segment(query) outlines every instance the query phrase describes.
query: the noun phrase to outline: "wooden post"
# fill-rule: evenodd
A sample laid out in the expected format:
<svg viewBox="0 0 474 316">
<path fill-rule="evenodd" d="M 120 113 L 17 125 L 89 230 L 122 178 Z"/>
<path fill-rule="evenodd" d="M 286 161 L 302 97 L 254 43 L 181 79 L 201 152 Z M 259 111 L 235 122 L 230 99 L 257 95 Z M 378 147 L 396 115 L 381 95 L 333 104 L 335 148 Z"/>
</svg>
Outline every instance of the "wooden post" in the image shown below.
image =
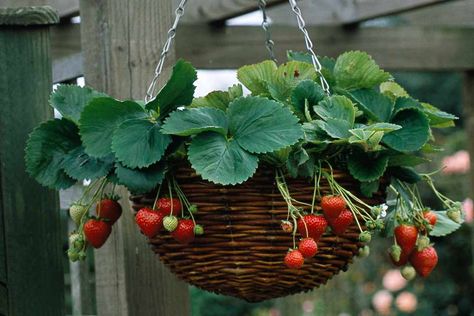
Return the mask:
<svg viewBox="0 0 474 316">
<path fill-rule="evenodd" d="M 87 85 L 107 93 L 114 97 L 122 99 L 143 99 L 161 50 L 167 31 L 171 24 L 172 11 L 171 0 L 80 0 L 82 46 L 84 57 L 84 72 Z M 114 227 L 112 236 L 102 249 L 95 252 L 96 262 L 97 306 L 99 315 L 167 315 L 185 316 L 189 313 L 188 290 L 187 285 L 179 281 L 159 262 L 136 227 L 128 202 L 128 194 L 122 194 L 122 204 L 125 213 Z M 167 64 L 173 65 L 173 52 L 169 57 Z M 161 78 L 167 78 L 168 70 Z"/>
<path fill-rule="evenodd" d="M 53 116 L 53 111 L 48 102 L 49 94 L 52 88 L 52 69 L 50 53 L 49 25 L 59 22 L 55 11 L 49 7 L 31 7 L 15 9 L 0 9 L 0 246 L 0 315 L 65 315 L 64 300 L 63 253 L 62 248 L 58 199 L 58 194 L 42 187 L 25 172 L 24 157 L 25 142 L 30 132 L 41 122 Z"/>
</svg>

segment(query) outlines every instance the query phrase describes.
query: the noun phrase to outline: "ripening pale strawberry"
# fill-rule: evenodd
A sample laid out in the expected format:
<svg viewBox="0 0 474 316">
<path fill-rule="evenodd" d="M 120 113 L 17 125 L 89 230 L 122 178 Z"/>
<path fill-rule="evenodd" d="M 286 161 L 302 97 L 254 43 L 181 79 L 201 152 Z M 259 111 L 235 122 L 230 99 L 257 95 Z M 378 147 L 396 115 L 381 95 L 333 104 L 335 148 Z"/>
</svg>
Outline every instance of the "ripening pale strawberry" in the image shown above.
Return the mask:
<svg viewBox="0 0 474 316">
<path fill-rule="evenodd" d="M 341 196 L 335 195 L 326 195 L 328 196 L 323 196 L 321 199 L 321 207 L 326 218 L 327 219 L 337 218 L 341 212 L 345 210 L 346 206 L 346 202 L 345 201 Z"/>
</svg>

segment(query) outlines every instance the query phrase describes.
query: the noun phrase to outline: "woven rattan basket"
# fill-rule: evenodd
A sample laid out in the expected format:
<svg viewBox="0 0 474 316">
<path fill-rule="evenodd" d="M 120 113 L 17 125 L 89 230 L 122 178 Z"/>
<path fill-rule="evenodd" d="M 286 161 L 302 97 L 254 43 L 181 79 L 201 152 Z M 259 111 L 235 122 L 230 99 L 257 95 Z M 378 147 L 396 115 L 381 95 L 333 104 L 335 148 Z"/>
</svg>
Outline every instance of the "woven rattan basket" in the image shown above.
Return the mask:
<svg viewBox="0 0 474 316">
<path fill-rule="evenodd" d="M 173 240 L 169 233 L 164 233 L 149 240 L 153 250 L 158 254 L 160 259 L 180 278 L 191 284 L 208 291 L 240 298 L 251 302 L 255 302 L 310 290 L 326 282 L 341 270 L 345 270 L 362 245 L 358 241 L 358 230 L 354 223 L 343 236 L 336 236 L 327 232 L 318 243 L 319 252 L 314 258 L 307 260 L 300 270 L 291 270 L 284 265 L 283 260 L 288 248 L 292 247 L 292 235 L 281 231 L 280 222 L 287 217 L 287 206 L 275 185 L 274 169 L 262 167 L 250 180 L 240 185 L 232 186 L 217 185 L 204 180 L 188 165 L 180 165 L 172 172 L 191 203 L 196 204 L 199 209 L 195 220 L 205 228 L 205 234 L 197 237 L 190 245 L 183 245 Z M 307 203 L 311 203 L 313 192 L 312 183 L 307 180 L 287 178 L 287 183 L 293 197 Z M 142 207 L 151 205 L 155 197 L 155 193 L 130 197 L 136 212 Z M 334 178 L 347 189 L 357 193 L 357 183 L 347 174 L 335 171 Z M 380 204 L 383 200 L 383 194 L 377 192 L 372 199 L 362 199 L 370 205 Z M 328 183 L 323 179 L 320 184 L 321 193 L 330 193 Z"/>
</svg>

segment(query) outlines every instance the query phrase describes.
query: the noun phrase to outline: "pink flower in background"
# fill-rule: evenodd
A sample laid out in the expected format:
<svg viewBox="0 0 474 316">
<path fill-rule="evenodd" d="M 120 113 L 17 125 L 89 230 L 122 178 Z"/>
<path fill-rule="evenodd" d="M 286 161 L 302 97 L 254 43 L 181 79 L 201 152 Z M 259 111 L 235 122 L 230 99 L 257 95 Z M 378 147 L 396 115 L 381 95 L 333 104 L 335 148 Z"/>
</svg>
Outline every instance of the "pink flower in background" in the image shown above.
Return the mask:
<svg viewBox="0 0 474 316">
<path fill-rule="evenodd" d="M 474 217 L 474 204 L 472 199 L 468 198 L 467 198 L 463 201 L 462 206 L 463 210 L 465 214 L 465 220 L 467 223 L 471 223 L 473 221 Z"/>
<path fill-rule="evenodd" d="M 310 300 L 305 300 L 302 305 L 302 308 L 305 313 L 310 314 L 308 313 L 313 313 L 315 308 L 314 302 Z"/>
<path fill-rule="evenodd" d="M 460 150 L 452 155 L 444 157 L 442 161 L 442 166 L 445 168 L 441 171 L 445 174 L 460 174 L 467 173 L 470 169 L 470 158 L 469 153 L 465 150 Z"/>
<path fill-rule="evenodd" d="M 400 290 L 406 286 L 407 281 L 405 280 L 397 269 L 393 269 L 386 272 L 383 278 L 383 286 L 388 290 L 392 292 L 395 292 Z"/>
<path fill-rule="evenodd" d="M 389 315 L 393 298 L 392 294 L 389 291 L 385 290 L 381 290 L 377 292 L 376 292 L 372 299 L 372 303 L 375 309 L 379 314 L 384 315 Z"/>
<path fill-rule="evenodd" d="M 415 311 L 417 307 L 417 299 L 415 295 L 409 292 L 404 291 L 398 295 L 395 301 L 395 304 L 399 310 L 405 313 L 411 313 Z"/>
</svg>

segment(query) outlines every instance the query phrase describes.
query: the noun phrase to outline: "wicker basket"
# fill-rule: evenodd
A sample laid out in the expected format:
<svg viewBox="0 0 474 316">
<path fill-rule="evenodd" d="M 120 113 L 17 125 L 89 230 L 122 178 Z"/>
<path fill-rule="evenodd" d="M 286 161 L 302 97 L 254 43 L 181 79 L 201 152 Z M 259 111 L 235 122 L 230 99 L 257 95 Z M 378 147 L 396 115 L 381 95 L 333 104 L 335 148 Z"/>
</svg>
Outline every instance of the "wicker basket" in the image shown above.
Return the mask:
<svg viewBox="0 0 474 316">
<path fill-rule="evenodd" d="M 159 257 L 178 277 L 191 284 L 208 291 L 240 298 L 250 302 L 256 302 L 310 290 L 326 282 L 341 270 L 345 271 L 362 244 L 358 242 L 358 230 L 354 223 L 341 238 L 327 232 L 318 243 L 319 251 L 315 257 L 306 261 L 300 270 L 289 270 L 282 261 L 288 249 L 292 246 L 292 235 L 283 232 L 280 226 L 281 220 L 286 219 L 287 207 L 275 185 L 273 169 L 263 167 L 248 181 L 238 186 L 227 186 L 217 185 L 204 180 L 187 165 L 181 165 L 174 170 L 173 174 L 191 203 L 196 204 L 199 209 L 195 221 L 204 226 L 205 234 L 197 237 L 190 245 L 182 245 L 173 240 L 168 232 L 148 240 Z M 313 192 L 313 184 L 304 179 L 287 179 L 288 186 L 293 197 L 307 203 L 311 203 Z M 346 174 L 335 171 L 334 178 L 349 191 L 358 192 L 356 182 Z M 153 202 L 155 194 L 131 196 L 135 211 L 144 206 L 150 206 Z M 383 202 L 383 194 L 379 193 L 371 199 L 364 199 L 370 206 Z M 323 179 L 320 184 L 321 193 L 330 193 L 328 183 Z"/>
</svg>

